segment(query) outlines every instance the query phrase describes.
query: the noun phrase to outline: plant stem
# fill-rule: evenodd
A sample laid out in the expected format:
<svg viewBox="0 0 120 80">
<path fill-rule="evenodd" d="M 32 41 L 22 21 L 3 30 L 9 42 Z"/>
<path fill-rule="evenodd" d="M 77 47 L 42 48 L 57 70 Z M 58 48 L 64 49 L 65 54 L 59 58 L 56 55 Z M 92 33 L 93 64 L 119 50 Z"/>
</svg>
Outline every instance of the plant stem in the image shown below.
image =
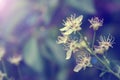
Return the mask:
<svg viewBox="0 0 120 80">
<path fill-rule="evenodd" d="M 94 33 L 92 43 L 92 51 L 94 48 L 95 39 L 96 35 L 96 31 L 94 31 Z"/>
<path fill-rule="evenodd" d="M 86 43 L 88 47 L 91 51 L 89 51 L 90 53 L 91 54 L 95 56 L 107 69 L 109 71 L 106 71 L 111 73 L 119 79 L 120 79 L 120 76 L 111 70 L 111 68 L 102 60 L 100 59 L 102 58 L 100 58 L 94 53 L 93 48 L 92 46 L 92 49 L 90 48 L 87 42 L 83 37 L 81 33 L 78 32 L 78 33 L 85 42 Z M 94 39 L 92 45 L 94 46 L 95 39 L 96 31 L 94 34 L 94 38 L 92 39 Z"/>
<path fill-rule="evenodd" d="M 96 66 L 92 66 L 95 68 L 102 71 L 106 72 L 108 71 L 104 69 Z"/>
<path fill-rule="evenodd" d="M 20 69 L 20 68 L 17 64 L 17 68 L 20 80 L 22 80 L 22 75 Z"/>
<path fill-rule="evenodd" d="M 1 60 L 3 71 L 6 75 L 6 79 L 9 80 L 8 78 L 7 71 L 5 66 L 5 62 L 2 60 Z"/>
</svg>

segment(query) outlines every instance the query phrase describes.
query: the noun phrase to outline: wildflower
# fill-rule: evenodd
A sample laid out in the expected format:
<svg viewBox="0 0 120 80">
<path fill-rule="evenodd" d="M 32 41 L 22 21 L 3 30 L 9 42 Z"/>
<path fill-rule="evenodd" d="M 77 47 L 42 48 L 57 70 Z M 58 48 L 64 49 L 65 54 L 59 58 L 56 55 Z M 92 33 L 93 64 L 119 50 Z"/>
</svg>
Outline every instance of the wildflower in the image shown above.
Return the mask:
<svg viewBox="0 0 120 80">
<path fill-rule="evenodd" d="M 114 47 L 112 45 L 114 42 L 114 38 L 111 36 L 109 34 L 107 38 L 104 37 L 106 36 L 100 36 L 100 40 L 98 41 L 99 45 L 100 46 L 95 46 L 94 48 L 94 52 L 100 54 L 102 54 L 106 51 L 111 47 Z"/>
<path fill-rule="evenodd" d="M 106 36 L 100 36 L 100 41 L 98 42 L 101 47 L 103 47 L 106 51 L 110 48 L 108 47 L 114 47 L 112 45 L 114 42 L 114 38 L 111 36 L 109 34 L 107 38 L 104 37 Z"/>
<path fill-rule="evenodd" d="M 9 62 L 12 64 L 19 65 L 20 61 L 22 60 L 22 56 L 20 55 L 14 55 L 13 57 L 9 58 Z"/>
<path fill-rule="evenodd" d="M 70 59 L 73 52 L 74 54 L 76 52 L 78 47 L 77 42 L 78 41 L 71 40 L 71 42 L 67 43 L 67 46 L 65 46 L 66 51 L 67 49 L 66 55 L 66 59 Z"/>
<path fill-rule="evenodd" d="M 91 67 L 92 66 L 90 62 L 91 61 L 91 57 L 86 51 L 82 50 L 78 53 L 76 53 L 76 57 L 74 58 L 76 58 L 76 62 L 77 64 L 74 69 L 73 71 L 78 72 L 83 68 L 84 69 L 87 67 Z"/>
<path fill-rule="evenodd" d="M 3 74 L 0 70 L 0 80 L 4 80 L 3 79 L 6 75 L 4 72 Z"/>
<path fill-rule="evenodd" d="M 58 40 L 57 43 L 59 44 L 63 44 L 61 43 L 65 44 L 69 39 L 69 36 L 64 36 L 66 35 L 62 36 L 58 36 Z"/>
<path fill-rule="evenodd" d="M 94 49 L 94 53 L 101 54 L 103 54 L 105 50 L 103 47 L 99 46 L 95 46 Z"/>
<path fill-rule="evenodd" d="M 5 48 L 1 46 L 0 47 L 0 62 L 1 60 L 5 54 Z"/>
<path fill-rule="evenodd" d="M 98 30 L 99 27 L 103 25 L 103 20 L 101 20 L 97 17 L 93 17 L 95 18 L 91 18 L 91 20 L 87 20 L 91 23 L 90 28 L 93 28 L 94 30 Z"/>
<path fill-rule="evenodd" d="M 75 15 L 71 15 L 71 17 L 68 17 L 66 21 L 65 20 L 63 25 L 65 26 L 59 30 L 61 31 L 63 35 L 69 35 L 74 32 L 75 33 L 77 31 L 81 30 L 80 24 L 81 26 L 82 22 L 81 22 L 83 18 L 83 15 L 78 16 L 80 17 L 75 18 Z"/>
</svg>

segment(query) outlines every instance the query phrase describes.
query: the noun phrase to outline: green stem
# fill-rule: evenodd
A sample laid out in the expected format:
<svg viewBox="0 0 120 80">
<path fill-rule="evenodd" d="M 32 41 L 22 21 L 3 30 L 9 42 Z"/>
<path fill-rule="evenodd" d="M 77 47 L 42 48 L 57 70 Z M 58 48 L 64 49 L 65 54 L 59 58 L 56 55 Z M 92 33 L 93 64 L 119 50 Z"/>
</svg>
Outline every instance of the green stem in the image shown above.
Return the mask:
<svg viewBox="0 0 120 80">
<path fill-rule="evenodd" d="M 78 33 L 85 42 L 86 43 L 88 47 L 91 51 L 89 51 L 90 53 L 91 54 L 95 56 L 107 69 L 109 71 L 106 71 L 111 73 L 119 79 L 120 79 L 120 76 L 111 70 L 111 68 L 107 65 L 106 64 L 103 60 L 102 60 L 94 53 L 93 49 L 90 48 L 87 42 L 83 37 L 81 33 L 78 32 Z M 95 37 L 96 33 L 96 31 L 94 34 Z M 96 37 L 92 38 L 95 39 L 95 38 Z M 93 44 L 92 44 L 93 46 L 95 45 Z M 94 39 L 94 41 L 95 41 L 95 40 Z M 94 42 L 93 41 L 93 43 L 94 43 Z"/>
<path fill-rule="evenodd" d="M 96 66 L 92 66 L 95 68 L 102 71 L 106 72 L 108 71 L 104 69 Z"/>
<path fill-rule="evenodd" d="M 20 68 L 17 64 L 17 68 L 20 80 L 22 80 L 22 75 L 20 69 Z"/>
<path fill-rule="evenodd" d="M 94 31 L 94 33 L 92 43 L 92 51 L 94 48 L 95 39 L 96 35 L 96 31 Z"/>
<path fill-rule="evenodd" d="M 3 71 L 6 75 L 6 79 L 9 80 L 7 73 L 6 66 L 5 67 L 5 62 L 2 60 L 1 60 Z"/>
<path fill-rule="evenodd" d="M 108 58 L 107 60 L 106 56 L 103 55 L 104 60 L 105 60 L 108 65 L 110 64 Z"/>
</svg>

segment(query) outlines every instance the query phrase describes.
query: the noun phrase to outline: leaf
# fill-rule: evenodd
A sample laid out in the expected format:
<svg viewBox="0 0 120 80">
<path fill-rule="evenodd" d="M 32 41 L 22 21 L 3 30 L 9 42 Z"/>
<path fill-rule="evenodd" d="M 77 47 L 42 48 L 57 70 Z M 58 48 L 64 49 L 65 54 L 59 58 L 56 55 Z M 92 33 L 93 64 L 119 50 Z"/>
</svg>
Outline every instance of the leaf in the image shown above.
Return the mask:
<svg viewBox="0 0 120 80">
<path fill-rule="evenodd" d="M 63 66 L 66 65 L 65 54 L 65 53 L 62 49 L 58 44 L 56 44 L 54 40 L 48 39 L 46 42 L 46 44 L 49 48 L 51 51 L 52 52 L 48 54 L 51 54 L 51 58 L 52 57 L 55 59 L 54 62 L 55 60 L 58 65 L 59 63 L 59 66 Z"/>
<path fill-rule="evenodd" d="M 66 3 L 73 7 L 78 9 L 79 10 L 89 13 L 95 13 L 95 11 L 94 4 L 92 3 L 94 3 L 93 0 L 66 0 Z"/>
<path fill-rule="evenodd" d="M 43 69 L 43 62 L 40 55 L 37 42 L 37 37 L 36 39 L 33 35 L 29 40 L 24 47 L 23 53 L 25 54 L 23 54 L 24 60 L 28 66 L 29 66 L 38 72 L 41 72 Z"/>
<path fill-rule="evenodd" d="M 107 72 L 101 72 L 99 76 L 100 77 L 101 77 Z"/>
<path fill-rule="evenodd" d="M 58 72 L 57 77 L 57 79 L 55 80 L 67 80 L 68 76 L 67 73 L 68 75 L 68 69 L 64 68 L 63 68 Z"/>
</svg>

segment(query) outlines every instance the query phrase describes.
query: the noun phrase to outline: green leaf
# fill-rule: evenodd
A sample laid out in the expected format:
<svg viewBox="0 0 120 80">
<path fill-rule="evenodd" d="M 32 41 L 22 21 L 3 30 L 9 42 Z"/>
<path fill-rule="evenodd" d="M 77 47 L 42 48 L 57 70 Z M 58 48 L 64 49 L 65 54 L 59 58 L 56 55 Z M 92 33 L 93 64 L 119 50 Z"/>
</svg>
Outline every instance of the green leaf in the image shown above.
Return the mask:
<svg viewBox="0 0 120 80">
<path fill-rule="evenodd" d="M 92 3 L 94 3 L 93 0 L 66 0 L 66 3 L 71 6 L 74 7 L 74 8 L 79 10 L 82 11 L 89 13 L 95 13 L 95 11 L 94 4 Z"/>
<path fill-rule="evenodd" d="M 40 56 L 37 40 L 37 37 L 36 39 L 33 35 L 26 44 L 25 44 L 23 52 L 24 54 L 23 53 L 24 60 L 28 66 L 29 66 L 38 72 L 44 71 L 43 70 L 43 62 L 41 58 L 41 54 Z"/>
<path fill-rule="evenodd" d="M 101 72 L 99 76 L 100 77 L 101 77 L 107 72 Z"/>
<path fill-rule="evenodd" d="M 55 60 L 54 61 L 58 64 L 60 65 L 58 66 L 65 66 L 67 62 L 66 63 L 65 57 L 65 53 L 63 49 L 57 44 L 55 43 L 57 42 L 51 39 L 48 39 L 46 42 L 46 44 L 49 48 L 51 51 L 52 52 L 48 54 L 51 54 L 51 58 L 52 56 Z"/>
<path fill-rule="evenodd" d="M 68 75 L 68 69 L 62 68 L 58 73 L 56 77 L 58 78 L 55 80 L 67 80 L 68 76 L 67 73 Z"/>
</svg>

